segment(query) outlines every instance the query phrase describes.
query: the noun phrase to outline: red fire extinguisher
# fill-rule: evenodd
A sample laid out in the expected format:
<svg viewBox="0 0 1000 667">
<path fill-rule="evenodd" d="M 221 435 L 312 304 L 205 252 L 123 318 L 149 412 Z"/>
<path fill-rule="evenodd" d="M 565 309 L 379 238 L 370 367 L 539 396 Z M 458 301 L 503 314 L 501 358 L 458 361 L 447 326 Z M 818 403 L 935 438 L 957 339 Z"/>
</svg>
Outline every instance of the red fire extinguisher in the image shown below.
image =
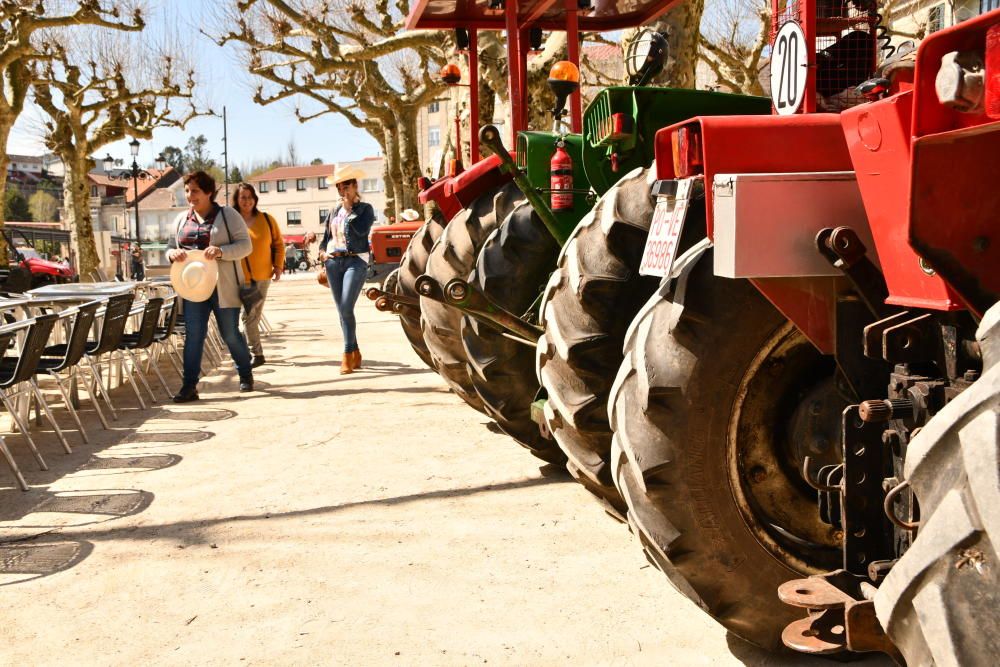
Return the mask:
<svg viewBox="0 0 1000 667">
<path fill-rule="evenodd" d="M 560 212 L 572 210 L 573 206 L 573 181 L 572 174 L 573 168 L 572 159 L 565 149 L 565 142 L 559 139 L 551 159 L 550 166 L 551 208 L 553 212 Z"/>
</svg>

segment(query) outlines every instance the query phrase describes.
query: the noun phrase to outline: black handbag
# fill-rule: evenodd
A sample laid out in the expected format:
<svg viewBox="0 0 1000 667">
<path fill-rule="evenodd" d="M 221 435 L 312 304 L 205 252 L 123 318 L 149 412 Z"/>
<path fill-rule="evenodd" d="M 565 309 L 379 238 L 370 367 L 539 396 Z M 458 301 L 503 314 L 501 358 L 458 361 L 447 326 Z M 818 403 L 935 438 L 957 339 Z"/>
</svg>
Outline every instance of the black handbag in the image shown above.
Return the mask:
<svg viewBox="0 0 1000 667">
<path fill-rule="evenodd" d="M 250 270 L 249 263 L 244 259 L 250 280 L 250 285 L 240 282 L 238 273 L 234 262 L 232 266 L 238 287 L 239 298 L 244 307 L 248 312 L 255 306 L 262 302 L 264 298 L 257 283 L 252 277 Z M 220 210 L 230 243 L 232 238 L 224 212 L 224 208 Z"/>
</svg>

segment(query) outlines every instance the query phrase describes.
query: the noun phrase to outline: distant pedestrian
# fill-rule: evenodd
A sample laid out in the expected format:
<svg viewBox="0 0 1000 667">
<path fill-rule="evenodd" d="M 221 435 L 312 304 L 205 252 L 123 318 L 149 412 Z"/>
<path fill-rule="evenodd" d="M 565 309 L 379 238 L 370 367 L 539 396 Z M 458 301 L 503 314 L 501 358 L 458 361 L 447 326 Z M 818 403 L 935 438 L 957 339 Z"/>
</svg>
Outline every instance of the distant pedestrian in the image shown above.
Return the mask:
<svg viewBox="0 0 1000 667">
<path fill-rule="evenodd" d="M 296 249 L 293 244 L 290 243 L 285 246 L 285 270 L 291 273 L 296 273 L 298 263 Z"/>
<path fill-rule="evenodd" d="M 144 280 L 144 254 L 139 244 L 138 243 L 133 246 L 130 254 L 131 256 L 131 269 L 132 279 L 135 281 L 140 281 Z"/>
<path fill-rule="evenodd" d="M 184 300 L 185 335 L 183 355 L 183 385 L 173 400 L 179 404 L 199 399 L 197 388 L 210 315 L 214 314 L 222 338 L 225 342 L 235 363 L 239 375 L 241 392 L 253 391 L 253 378 L 250 354 L 245 338 L 239 331 L 238 322 L 241 304 L 238 287 L 243 283 L 243 271 L 239 261 L 251 253 L 252 246 L 246 226 L 241 215 L 233 208 L 220 206 L 214 202 L 216 187 L 214 178 L 202 170 L 184 175 L 185 194 L 191 207 L 177 217 L 173 234 L 168 242 L 167 259 L 173 263 L 186 262 L 189 254 L 214 265 L 211 274 L 217 274 L 217 283 L 204 300 Z M 196 277 L 206 272 L 203 265 L 191 273 Z"/>
<path fill-rule="evenodd" d="M 247 227 L 253 248 L 251 254 L 243 260 L 242 264 L 247 282 L 251 280 L 255 281 L 262 296 L 251 308 L 244 308 L 242 319 L 246 336 L 252 355 L 252 367 L 257 368 L 265 363 L 259 328 L 265 302 L 271 280 L 279 281 L 284 269 L 285 257 L 285 249 L 282 236 L 273 217 L 257 208 L 259 198 L 253 186 L 248 183 L 239 183 L 233 196 L 233 207 L 239 211 Z"/>
<path fill-rule="evenodd" d="M 348 374 L 359 368 L 362 360 L 356 336 L 356 323 L 354 308 L 365 280 L 370 256 L 369 233 L 375 219 L 374 208 L 361 200 L 358 191 L 358 180 L 365 175 L 355 168 L 347 167 L 337 169 L 333 180 L 341 199 L 341 205 L 327 217 L 318 259 L 323 262 L 330 288 L 339 313 L 345 348 L 340 370 L 340 374 Z"/>
</svg>

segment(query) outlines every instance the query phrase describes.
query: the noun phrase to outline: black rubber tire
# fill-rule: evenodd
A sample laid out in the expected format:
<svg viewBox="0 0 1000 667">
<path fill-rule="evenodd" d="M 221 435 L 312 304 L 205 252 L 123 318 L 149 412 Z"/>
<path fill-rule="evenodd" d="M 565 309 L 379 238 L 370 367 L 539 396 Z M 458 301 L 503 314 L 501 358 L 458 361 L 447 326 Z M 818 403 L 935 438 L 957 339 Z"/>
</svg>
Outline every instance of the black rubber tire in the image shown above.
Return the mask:
<svg viewBox="0 0 1000 667">
<path fill-rule="evenodd" d="M 612 434 L 607 415 L 607 397 L 622 359 L 622 346 L 628 324 L 656 288 L 659 279 L 639 276 L 638 269 L 656 203 L 649 193 L 655 175 L 652 169 L 637 169 L 622 177 L 581 221 L 559 256 L 558 267 L 548 283 L 542 310 L 545 333 L 539 341 L 536 360 L 538 376 L 548 395 L 545 413 L 549 430 L 568 458 L 567 469 L 581 483 L 620 514 L 625 507 L 612 481 L 609 463 Z"/>
<path fill-rule="evenodd" d="M 920 504 L 920 525 L 915 540 L 882 583 L 874 600 L 878 618 L 909 665 L 994 665 L 1000 652 L 1000 639 L 994 630 L 1000 626 L 1000 412 L 1000 305 L 995 305 L 983 317 L 978 336 L 984 359 L 984 375 L 929 421 L 909 444 L 903 471 Z"/>
<path fill-rule="evenodd" d="M 399 267 L 391 271 L 386 275 L 381 284 L 381 290 L 388 293 L 395 294 L 397 288 L 399 277 Z"/>
<path fill-rule="evenodd" d="M 708 251 L 670 293 L 665 284 L 643 309 L 630 328 L 624 360 L 612 390 L 610 416 L 615 433 L 612 454 L 614 480 L 628 506 L 628 520 L 651 562 L 664 572 L 674 586 L 733 633 L 764 648 L 778 649 L 783 627 L 802 616 L 801 610 L 781 603 L 776 595 L 779 584 L 807 573 L 790 568 L 760 544 L 743 519 L 728 476 L 727 443 L 731 419 L 744 376 L 766 344 L 780 335 L 800 335 L 747 281 L 718 278 L 712 274 L 712 252 Z M 679 294 L 683 307 L 678 318 L 674 295 Z"/>
<path fill-rule="evenodd" d="M 539 426 L 530 418 L 530 406 L 539 389 L 535 368 L 534 348 L 501 335 L 498 330 L 466 315 L 462 321 L 462 340 L 469 363 L 469 377 L 484 405 L 487 414 L 495 420 L 502 430 L 542 460 L 552 463 L 563 463 L 566 459 L 555 442 L 542 436 Z M 476 266 L 470 276 L 470 282 L 501 307 L 516 315 L 523 315 L 540 295 L 559 255 L 559 247 L 527 202 L 521 202 L 489 237 L 480 252 Z"/>
<path fill-rule="evenodd" d="M 475 264 L 479 250 L 488 237 L 510 213 L 523 196 L 514 184 L 510 182 L 479 197 L 451 220 L 430 252 L 425 273 L 435 279 L 442 288 L 451 280 L 456 278 L 467 279 Z M 469 376 L 468 363 L 461 337 L 462 314 L 459 310 L 422 296 L 420 300 L 422 334 L 435 368 L 452 390 L 473 408 L 485 413 L 485 407 L 477 394 Z"/>
<path fill-rule="evenodd" d="M 424 272 L 431 249 L 444 230 L 445 225 L 439 211 L 435 210 L 422 227 L 413 236 L 400 262 L 396 294 L 417 298 L 416 281 Z M 430 368 L 434 369 L 434 363 L 424 341 L 421 327 L 419 310 L 412 308 L 404 308 L 400 314 L 400 323 L 406 337 L 414 351 Z"/>
</svg>

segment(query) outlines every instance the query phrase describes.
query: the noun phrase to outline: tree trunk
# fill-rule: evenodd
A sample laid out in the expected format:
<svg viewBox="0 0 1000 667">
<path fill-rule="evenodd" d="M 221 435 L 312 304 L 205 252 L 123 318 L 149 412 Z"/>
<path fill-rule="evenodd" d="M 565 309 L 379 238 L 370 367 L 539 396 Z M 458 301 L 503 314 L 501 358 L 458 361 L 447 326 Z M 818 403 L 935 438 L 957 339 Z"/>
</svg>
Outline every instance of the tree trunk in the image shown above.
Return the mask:
<svg viewBox="0 0 1000 667">
<path fill-rule="evenodd" d="M 418 138 L 416 127 L 418 108 L 405 108 L 400 110 L 397 120 L 399 161 L 401 180 L 396 182 L 397 204 L 400 209 L 417 208 L 417 180 L 422 175 L 417 147 Z"/>
<path fill-rule="evenodd" d="M 9 159 L 7 149 L 8 138 L 13 125 L 18 115 L 11 111 L 0 115 L 0 151 L 0 194 L 6 194 Z M 5 236 L 0 233 L 0 266 L 6 267 L 9 262 L 8 250 Z M 5 228 L 5 207 L 0 204 L 0 232 Z"/>
<path fill-rule="evenodd" d="M 90 167 L 90 159 L 84 155 L 80 156 L 64 155 L 65 172 L 64 183 L 64 204 L 71 233 L 71 248 L 76 252 L 78 269 L 81 281 L 92 281 L 92 274 L 100 265 L 100 258 L 97 248 L 90 211 L 89 194 L 86 176 Z"/>
<path fill-rule="evenodd" d="M 390 215 L 395 216 L 398 222 L 402 210 L 401 201 L 402 193 L 399 186 L 402 181 L 402 173 L 400 169 L 397 133 L 393 127 L 383 126 L 384 140 L 384 169 L 388 175 L 387 178 L 392 181 L 392 200 L 387 199 L 387 208 L 391 211 Z"/>
</svg>

